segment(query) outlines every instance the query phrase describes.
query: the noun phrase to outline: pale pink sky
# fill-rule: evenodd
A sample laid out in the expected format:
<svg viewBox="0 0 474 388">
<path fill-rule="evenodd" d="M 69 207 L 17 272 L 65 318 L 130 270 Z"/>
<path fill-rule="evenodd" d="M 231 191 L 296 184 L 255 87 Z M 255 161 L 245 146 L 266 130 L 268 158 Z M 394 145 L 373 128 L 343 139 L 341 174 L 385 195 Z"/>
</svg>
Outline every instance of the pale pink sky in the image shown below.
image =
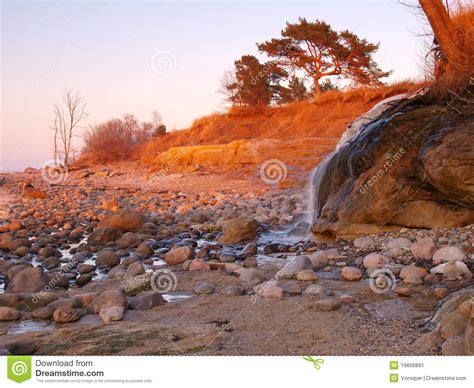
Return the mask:
<svg viewBox="0 0 474 388">
<path fill-rule="evenodd" d="M 87 101 L 90 114 L 86 126 L 131 112 L 142 120 L 150 120 L 152 111 L 159 110 L 168 129 L 188 127 L 195 118 L 223 108 L 222 98 L 217 92 L 220 78 L 226 69 L 232 69 L 234 60 L 247 53 L 257 54 L 255 43 L 277 36 L 287 21 L 296 21 L 300 15 L 312 20 L 324 19 L 336 29 L 349 29 L 371 41 L 380 42 L 379 62 L 385 70 L 395 69 L 392 80 L 419 76 L 418 59 L 419 38 L 413 33 L 421 29 L 415 17 L 403 6 L 396 2 L 382 1 L 332 1 L 309 3 L 256 3 L 194 2 L 190 3 L 128 2 L 109 3 L 87 2 L 33 2 L 3 1 L 1 5 L 1 58 L 1 148 L 0 171 L 21 170 L 28 166 L 41 167 L 51 156 L 53 107 L 66 87 L 81 91 Z"/>
</svg>

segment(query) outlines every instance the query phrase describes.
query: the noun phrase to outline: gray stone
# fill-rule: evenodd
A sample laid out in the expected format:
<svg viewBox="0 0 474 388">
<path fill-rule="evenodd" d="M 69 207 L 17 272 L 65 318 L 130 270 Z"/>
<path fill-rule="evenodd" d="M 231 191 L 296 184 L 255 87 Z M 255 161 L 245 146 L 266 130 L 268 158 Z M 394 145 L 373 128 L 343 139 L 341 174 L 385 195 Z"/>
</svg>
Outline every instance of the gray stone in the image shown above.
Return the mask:
<svg viewBox="0 0 474 388">
<path fill-rule="evenodd" d="M 136 296 L 128 298 L 128 305 L 130 309 L 135 310 L 146 310 L 151 309 L 157 306 L 161 306 L 166 304 L 166 301 L 160 293 L 153 291 L 144 291 Z"/>
<path fill-rule="evenodd" d="M 99 315 L 101 319 L 104 323 L 109 323 L 113 321 L 118 321 L 122 320 L 125 311 L 123 307 L 121 306 L 108 306 L 100 309 Z"/>
<path fill-rule="evenodd" d="M 127 309 L 128 303 L 127 299 L 122 290 L 118 289 L 111 289 L 101 292 L 87 307 L 87 311 L 93 314 L 98 314 L 102 308 L 112 306 L 117 306 L 121 307 L 125 310 Z"/>
<path fill-rule="evenodd" d="M 215 292 L 215 288 L 213 285 L 206 283 L 200 283 L 193 288 L 193 293 L 198 294 L 212 294 Z"/>
<path fill-rule="evenodd" d="M 338 298 L 330 297 L 328 298 L 321 299 L 315 302 L 314 307 L 319 310 L 322 311 L 332 311 L 340 308 L 341 307 L 341 303 Z"/>
</svg>

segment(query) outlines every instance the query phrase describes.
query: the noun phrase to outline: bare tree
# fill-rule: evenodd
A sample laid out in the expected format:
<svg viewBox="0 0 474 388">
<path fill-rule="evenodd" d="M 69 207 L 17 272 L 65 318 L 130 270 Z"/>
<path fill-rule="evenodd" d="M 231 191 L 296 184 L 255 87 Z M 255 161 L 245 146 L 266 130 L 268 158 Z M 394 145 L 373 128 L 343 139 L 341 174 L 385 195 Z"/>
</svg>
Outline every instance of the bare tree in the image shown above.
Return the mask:
<svg viewBox="0 0 474 388">
<path fill-rule="evenodd" d="M 218 93 L 223 94 L 225 102 L 230 102 L 235 101 L 236 93 L 235 86 L 237 83 L 235 72 L 230 70 L 226 70 L 221 78 L 220 77 L 219 84 Z M 234 104 L 235 105 L 241 105 L 239 104 Z"/>
<path fill-rule="evenodd" d="M 61 102 L 55 106 L 54 113 L 53 129 L 54 133 L 54 146 L 53 155 L 56 165 L 61 158 L 62 160 L 62 164 L 67 167 L 72 160 L 74 151 L 72 145 L 72 139 L 75 134 L 76 130 L 80 128 L 80 124 L 90 116 L 86 109 L 86 102 L 81 94 L 70 89 L 66 89 L 61 97 Z"/>
<path fill-rule="evenodd" d="M 154 110 L 152 113 L 152 122 L 155 128 L 157 128 L 161 125 L 163 124 L 163 120 L 161 114 L 157 111 L 159 110 Z"/>
</svg>

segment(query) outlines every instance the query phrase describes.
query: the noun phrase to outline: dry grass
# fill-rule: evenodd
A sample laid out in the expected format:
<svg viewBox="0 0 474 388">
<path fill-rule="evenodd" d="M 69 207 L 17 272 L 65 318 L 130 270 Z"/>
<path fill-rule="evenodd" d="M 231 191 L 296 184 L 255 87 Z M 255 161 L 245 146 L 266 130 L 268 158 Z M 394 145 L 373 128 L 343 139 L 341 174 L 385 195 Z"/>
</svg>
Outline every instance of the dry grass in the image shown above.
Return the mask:
<svg viewBox="0 0 474 388">
<path fill-rule="evenodd" d="M 473 86 L 474 68 L 474 5 L 470 4 L 462 5 L 458 2 L 455 7 L 451 11 L 451 18 L 456 30 L 456 42 L 461 55 L 457 63 L 450 63 L 447 67 L 445 73 L 440 76 L 435 82 L 433 90 L 434 95 L 441 98 L 446 96 L 453 91 L 457 92 L 462 89 Z"/>
<path fill-rule="evenodd" d="M 158 154 L 172 147 L 181 146 L 228 143 L 234 140 L 256 138 L 291 139 L 307 137 L 328 137 L 339 138 L 344 130 L 347 124 L 369 109 L 380 100 L 399 94 L 416 90 L 424 85 L 418 83 L 408 82 L 403 82 L 392 85 L 374 88 L 360 87 L 345 91 L 329 91 L 323 94 L 315 101 L 300 101 L 283 106 L 268 108 L 261 111 L 255 111 L 232 109 L 228 112 L 223 114 L 214 114 L 196 119 L 189 129 L 172 132 L 158 139 L 153 139 L 142 147 L 141 152 L 143 161 L 150 161 Z"/>
</svg>

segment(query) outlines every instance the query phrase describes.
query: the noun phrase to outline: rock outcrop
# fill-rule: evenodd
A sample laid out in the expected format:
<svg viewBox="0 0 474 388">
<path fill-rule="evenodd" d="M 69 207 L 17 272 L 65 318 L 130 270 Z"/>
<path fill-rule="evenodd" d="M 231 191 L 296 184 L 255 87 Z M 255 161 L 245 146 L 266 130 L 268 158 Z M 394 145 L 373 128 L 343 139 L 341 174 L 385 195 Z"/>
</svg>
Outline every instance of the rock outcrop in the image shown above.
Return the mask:
<svg viewBox="0 0 474 388">
<path fill-rule="evenodd" d="M 312 176 L 317 182 L 313 181 L 315 218 L 313 226 L 314 233 L 349 237 L 386 230 L 399 229 L 403 227 L 432 228 L 442 228 L 468 225 L 474 222 L 474 144 L 471 139 L 474 128 L 473 112 L 461 116 L 437 105 L 424 105 L 419 97 L 401 103 L 383 113 L 380 118 L 366 125 L 359 134 L 320 164 L 324 167 Z"/>
<path fill-rule="evenodd" d="M 337 144 L 337 138 L 331 137 L 314 137 L 308 138 L 282 140 L 274 139 L 260 139 L 238 140 L 225 144 L 218 144 L 180 147 L 174 147 L 156 156 L 151 163 L 154 169 L 158 170 L 163 168 L 177 172 L 188 172 L 197 167 L 218 167 L 222 170 L 229 170 L 239 167 L 257 165 L 269 159 L 274 159 L 276 154 L 286 165 L 310 168 L 314 165 L 314 158 L 321 159 Z"/>
</svg>

